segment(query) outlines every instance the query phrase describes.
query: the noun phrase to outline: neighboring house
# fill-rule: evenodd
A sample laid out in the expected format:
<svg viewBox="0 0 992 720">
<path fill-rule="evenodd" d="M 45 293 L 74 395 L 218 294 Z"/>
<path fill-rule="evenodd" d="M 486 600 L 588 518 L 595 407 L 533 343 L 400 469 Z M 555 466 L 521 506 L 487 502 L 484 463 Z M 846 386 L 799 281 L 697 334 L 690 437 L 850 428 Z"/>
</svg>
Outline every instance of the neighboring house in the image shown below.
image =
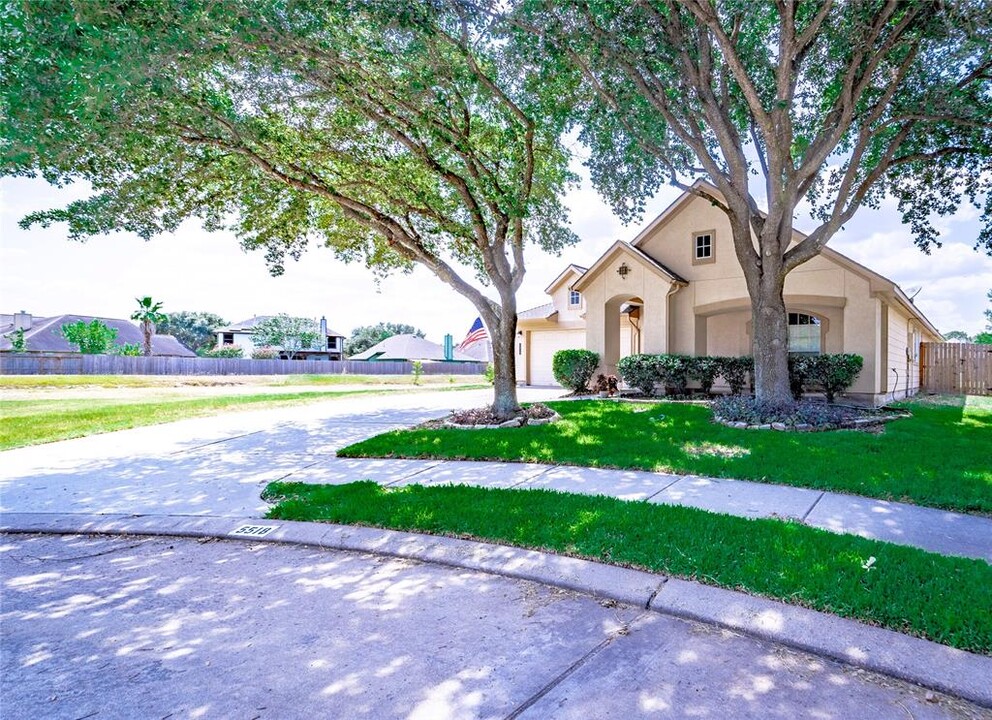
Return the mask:
<svg viewBox="0 0 992 720">
<path fill-rule="evenodd" d="M 339 333 L 328 329 L 326 317 L 322 317 L 319 323 L 318 347 L 300 350 L 294 353 L 294 359 L 329 360 L 339 361 L 345 359 L 343 350 L 345 337 Z M 253 316 L 255 317 L 218 329 L 217 334 L 217 344 L 237 345 L 243 349 L 245 357 L 250 357 L 256 346 L 253 340 L 253 333 L 256 325 L 275 316 Z"/>
<path fill-rule="evenodd" d="M 69 343 L 62 334 L 61 326 L 74 324 L 79 321 L 90 323 L 95 319 L 100 321 L 108 327 L 117 329 L 118 333 L 114 341 L 116 345 L 132 344 L 143 347 L 144 337 L 141 328 L 128 320 L 68 314 L 51 317 L 37 317 L 25 312 L 13 314 L 0 314 L 0 336 L 5 336 L 18 329 L 23 327 L 27 352 L 73 353 L 78 351 L 77 347 Z M 195 353 L 183 345 L 174 336 L 155 334 L 152 337 L 152 354 L 156 356 L 196 357 Z M 10 351 L 12 346 L 10 340 L 5 337 L 0 337 L 0 351 Z"/>
<path fill-rule="evenodd" d="M 446 357 L 444 347 L 435 343 L 412 334 L 401 334 L 389 337 L 361 353 L 351 356 L 349 360 L 396 361 L 461 362 L 478 362 L 478 359 L 465 354 L 453 348 L 450 357 Z"/>
<path fill-rule="evenodd" d="M 616 241 L 589 269 L 571 264 L 545 289 L 552 302 L 518 314 L 517 380 L 532 385 L 555 384 L 551 371 L 553 352 L 566 348 L 587 348 L 601 355 L 600 372 L 615 374 L 619 358 L 634 353 L 674 353 L 697 356 L 735 356 L 751 354 L 751 306 L 744 275 L 736 257 L 729 221 L 722 211 L 692 193 L 685 193 L 630 242 Z M 793 270 L 787 277 L 784 294 L 788 313 L 790 351 L 809 353 L 856 353 L 864 358 L 863 370 L 846 396 L 875 404 L 914 394 L 919 388 L 920 342 L 941 342 L 941 335 L 896 284 L 828 247 L 819 256 Z M 707 191 L 720 197 L 715 187 L 706 185 Z M 795 242 L 805 236 L 795 231 Z"/>
</svg>

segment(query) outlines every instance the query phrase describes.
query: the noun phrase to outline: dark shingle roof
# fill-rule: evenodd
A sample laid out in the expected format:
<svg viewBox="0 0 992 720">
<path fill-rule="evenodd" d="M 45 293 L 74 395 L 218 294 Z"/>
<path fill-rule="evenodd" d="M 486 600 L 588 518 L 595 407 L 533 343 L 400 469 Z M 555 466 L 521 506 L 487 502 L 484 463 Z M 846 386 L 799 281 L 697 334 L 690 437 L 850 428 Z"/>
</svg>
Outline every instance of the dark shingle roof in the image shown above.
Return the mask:
<svg viewBox="0 0 992 720">
<path fill-rule="evenodd" d="M 45 318 L 32 317 L 32 327 L 24 332 L 28 352 L 76 352 L 77 348 L 65 339 L 61 331 L 62 326 L 82 321 L 88 323 L 95 319 L 118 331 L 115 341 L 116 345 L 131 344 L 143 345 L 143 334 L 140 328 L 128 320 L 68 314 Z M 152 336 L 152 350 L 154 355 L 165 356 L 195 357 L 195 353 L 184 346 L 171 335 L 157 335 Z M 12 346 L 10 339 L 0 337 L 0 350 L 10 350 Z"/>
</svg>

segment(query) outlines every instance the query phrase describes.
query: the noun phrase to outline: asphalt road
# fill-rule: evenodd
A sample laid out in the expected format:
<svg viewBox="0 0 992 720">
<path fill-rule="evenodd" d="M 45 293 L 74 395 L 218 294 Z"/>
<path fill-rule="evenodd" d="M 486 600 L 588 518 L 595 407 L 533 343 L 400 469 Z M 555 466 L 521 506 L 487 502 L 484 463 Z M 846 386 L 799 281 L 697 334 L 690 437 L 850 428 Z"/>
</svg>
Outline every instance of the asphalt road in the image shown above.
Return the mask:
<svg viewBox="0 0 992 720">
<path fill-rule="evenodd" d="M 2 649 L 0 717 L 7 718 L 404 718 L 422 720 L 477 718 L 857 718 L 977 718 L 992 713 L 919 688 L 722 630 L 527 582 L 430 564 L 305 547 L 180 539 L 7 535 L 0 539 Z"/>
</svg>

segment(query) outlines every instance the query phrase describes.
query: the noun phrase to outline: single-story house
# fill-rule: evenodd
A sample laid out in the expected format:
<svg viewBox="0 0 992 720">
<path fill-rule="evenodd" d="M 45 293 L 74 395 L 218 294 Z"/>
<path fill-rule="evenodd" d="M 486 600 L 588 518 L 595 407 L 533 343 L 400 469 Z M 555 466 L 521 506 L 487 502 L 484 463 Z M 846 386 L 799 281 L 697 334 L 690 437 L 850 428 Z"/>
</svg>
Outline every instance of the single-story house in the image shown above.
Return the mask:
<svg viewBox="0 0 992 720">
<path fill-rule="evenodd" d="M 472 357 L 453 348 L 447 357 L 443 346 L 412 334 L 400 334 L 386 338 L 368 349 L 349 358 L 351 360 L 388 361 L 456 362 L 478 362 L 477 358 Z"/>
<path fill-rule="evenodd" d="M 687 191 L 629 242 L 617 241 L 589 268 L 569 264 L 546 289 L 550 303 L 519 313 L 516 354 L 518 381 L 531 385 L 555 384 L 551 370 L 552 354 L 564 348 L 585 348 L 599 353 L 602 373 L 615 374 L 619 358 L 635 353 L 671 353 L 698 356 L 738 356 L 751 354 L 751 310 L 745 279 L 734 249 L 729 221 L 721 209 Z M 864 358 L 864 368 L 846 396 L 875 404 L 914 394 L 919 388 L 920 343 L 943 341 L 939 332 L 895 283 L 828 247 L 817 257 L 793 270 L 787 277 L 784 294 L 788 313 L 790 350 L 808 353 L 856 353 Z M 720 197 L 715 187 L 705 184 L 707 192 Z M 794 242 L 805 237 L 796 231 Z"/>
<path fill-rule="evenodd" d="M 339 361 L 344 359 L 344 344 L 345 336 L 332 330 L 328 329 L 326 317 L 322 317 L 319 323 L 319 337 L 315 347 L 296 351 L 293 355 L 295 359 L 330 360 Z M 256 346 L 253 340 L 254 329 L 257 324 L 276 316 L 264 315 L 250 318 L 219 329 L 217 333 L 217 345 L 236 345 L 243 349 L 245 357 L 250 357 Z"/>
<path fill-rule="evenodd" d="M 62 333 L 62 327 L 82 321 L 86 323 L 98 320 L 108 327 L 117 330 L 117 335 L 114 341 L 115 345 L 133 344 L 144 348 L 144 336 L 140 327 L 128 320 L 69 314 L 46 317 L 37 317 L 23 311 L 15 314 L 0 314 L 0 351 L 12 351 L 12 342 L 6 336 L 19 329 L 23 329 L 27 352 L 70 353 L 78 352 L 78 348 L 67 341 Z M 194 352 L 180 343 L 176 338 L 170 335 L 152 334 L 152 354 L 156 356 L 197 357 Z"/>
</svg>

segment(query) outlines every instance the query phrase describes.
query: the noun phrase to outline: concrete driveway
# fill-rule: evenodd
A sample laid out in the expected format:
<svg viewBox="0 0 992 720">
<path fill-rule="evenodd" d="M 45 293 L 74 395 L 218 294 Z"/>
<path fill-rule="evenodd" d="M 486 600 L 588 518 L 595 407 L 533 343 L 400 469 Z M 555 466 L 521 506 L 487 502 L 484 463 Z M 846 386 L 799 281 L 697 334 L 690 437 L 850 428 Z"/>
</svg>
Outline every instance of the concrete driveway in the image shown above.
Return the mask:
<svg viewBox="0 0 992 720">
<path fill-rule="evenodd" d="M 478 390 L 357 396 L 283 409 L 232 413 L 0 452 L 0 512 L 63 512 L 243 516 L 264 514 L 267 507 L 258 496 L 268 482 L 333 460 L 337 449 L 391 429 L 405 427 L 443 414 L 455 408 L 477 407 L 492 401 L 491 390 Z M 562 390 L 520 388 L 520 401 L 554 399 Z"/>
<path fill-rule="evenodd" d="M 677 718 L 983 718 L 976 707 L 890 679 L 707 626 L 524 581 L 405 560 L 290 546 L 179 539 L 19 535 L 5 537 L 0 558 L 3 586 L 2 716 L 78 720 L 85 718 L 393 718 L 440 720 L 471 718 Z"/>
</svg>

